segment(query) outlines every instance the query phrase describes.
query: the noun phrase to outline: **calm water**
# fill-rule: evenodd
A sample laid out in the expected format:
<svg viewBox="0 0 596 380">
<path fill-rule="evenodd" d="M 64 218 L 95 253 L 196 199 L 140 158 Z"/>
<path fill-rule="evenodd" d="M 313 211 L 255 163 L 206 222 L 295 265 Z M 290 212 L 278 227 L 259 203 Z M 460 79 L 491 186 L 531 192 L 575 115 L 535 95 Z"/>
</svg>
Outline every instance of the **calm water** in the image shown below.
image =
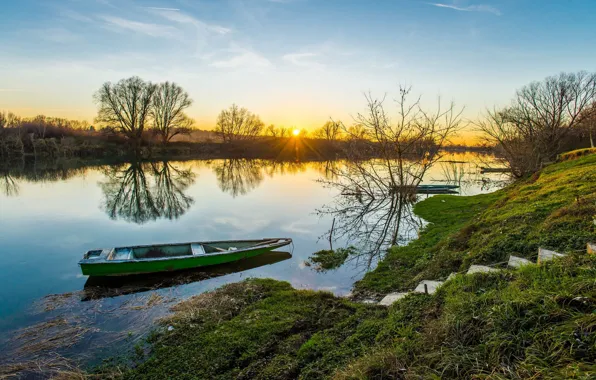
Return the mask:
<svg viewBox="0 0 596 380">
<path fill-rule="evenodd" d="M 71 348 L 107 345 L 116 340 L 139 336 L 130 332 L 140 320 L 149 326 L 154 318 L 167 312 L 167 307 L 177 300 L 249 277 L 267 277 L 288 281 L 295 287 L 330 291 L 339 295 L 347 294 L 354 283 L 373 267 L 376 259 L 361 258 L 350 260 L 338 269 L 322 272 L 304 264 L 313 252 L 329 247 L 329 242 L 319 238 L 329 230 L 333 217 L 315 212 L 333 203 L 338 191 L 322 186 L 318 180 L 328 177 L 330 167 L 342 163 L 283 163 L 241 160 L 214 160 L 210 161 L 164 162 L 89 167 L 65 170 L 61 166 L 13 168 L 0 173 L 0 346 L 15 337 L 12 331 L 62 315 L 86 324 L 80 341 Z M 77 262 L 85 250 L 125 245 L 264 237 L 292 237 L 295 245 L 285 250 L 292 254 L 275 254 L 257 262 L 217 269 L 204 275 L 200 273 L 174 281 L 174 287 L 164 277 L 147 286 L 161 289 L 106 298 L 90 296 L 83 291 L 87 278 L 81 275 Z M 477 166 L 479 162 L 471 153 L 444 158 L 461 162 L 456 164 L 444 163 L 434 166 L 423 182 L 431 184 L 452 176 L 466 176 L 460 193 L 470 195 L 493 190 L 502 184 L 500 175 L 479 175 Z M 155 308 L 143 308 L 153 291 L 163 297 Z M 348 245 L 347 236 L 334 243 L 334 248 Z M 43 298 L 49 295 L 66 293 L 64 297 Z M 126 312 L 113 313 L 117 307 Z"/>
</svg>

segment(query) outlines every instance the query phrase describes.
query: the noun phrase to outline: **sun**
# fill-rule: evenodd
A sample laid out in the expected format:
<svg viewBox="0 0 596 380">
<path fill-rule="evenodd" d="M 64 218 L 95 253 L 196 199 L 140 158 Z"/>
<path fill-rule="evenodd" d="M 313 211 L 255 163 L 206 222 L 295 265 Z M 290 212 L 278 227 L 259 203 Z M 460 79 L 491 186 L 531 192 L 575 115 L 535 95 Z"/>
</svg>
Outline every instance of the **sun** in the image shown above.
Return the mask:
<svg viewBox="0 0 596 380">
<path fill-rule="evenodd" d="M 294 136 L 298 136 L 300 134 L 300 130 L 298 129 L 294 129 L 292 133 L 293 133 Z"/>
</svg>

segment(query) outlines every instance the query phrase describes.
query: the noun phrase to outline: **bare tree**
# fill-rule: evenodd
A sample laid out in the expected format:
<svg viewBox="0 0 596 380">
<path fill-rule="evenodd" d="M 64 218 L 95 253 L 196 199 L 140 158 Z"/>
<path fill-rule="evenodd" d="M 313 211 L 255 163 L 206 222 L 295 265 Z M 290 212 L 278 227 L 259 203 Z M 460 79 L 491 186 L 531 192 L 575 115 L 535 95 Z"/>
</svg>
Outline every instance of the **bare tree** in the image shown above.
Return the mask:
<svg viewBox="0 0 596 380">
<path fill-rule="evenodd" d="M 587 137 L 589 141 L 591 149 L 595 147 L 594 138 L 594 134 L 596 130 L 596 101 L 590 107 L 586 108 L 581 116 L 581 120 L 580 125 L 583 129 L 583 132 L 587 134 Z"/>
<path fill-rule="evenodd" d="M 127 79 L 124 79 L 115 84 L 108 82 L 104 83 L 95 95 L 95 100 L 99 107 L 96 122 L 105 123 L 110 126 L 114 126 L 126 136 L 137 144 L 140 140 L 147 124 L 150 116 L 151 107 L 157 86 L 140 78 L 135 76 Z"/>
<path fill-rule="evenodd" d="M 279 134 L 279 130 L 274 124 L 270 124 L 270 125 L 266 127 L 265 133 L 267 136 L 274 137 L 280 137 Z"/>
<path fill-rule="evenodd" d="M 420 97 L 411 101 L 411 89 L 402 87 L 397 102 L 397 116 L 393 121 L 385 110 L 384 101 L 367 96 L 367 112 L 356 117 L 357 130 L 341 125 L 348 137 L 345 151 L 348 158 L 345 164 L 331 169 L 333 173 L 320 181 L 324 184 L 337 190 L 338 195 L 334 203 L 320 210 L 321 214 L 331 215 L 337 218 L 334 235 L 336 239 L 345 238 L 358 244 L 368 255 L 377 254 L 386 247 L 397 244 L 412 234 L 412 227 L 403 229 L 405 224 L 416 226 L 411 217 L 410 208 L 418 186 L 429 168 L 441 157 L 441 149 L 460 126 L 462 110 L 458 110 L 452 102 L 445 108 L 439 98 L 436 109 L 428 111 L 422 108 Z"/>
<path fill-rule="evenodd" d="M 342 123 L 338 121 L 329 120 L 331 121 L 326 122 L 323 126 L 315 131 L 314 136 L 317 138 L 324 139 L 330 141 L 339 140 L 342 134 Z"/>
<path fill-rule="evenodd" d="M 503 109 L 488 112 L 484 119 L 476 123 L 488 143 L 496 145 L 504 152 L 506 162 L 517 177 L 536 171 L 546 162 L 554 160 L 557 155 L 561 153 L 562 142 L 569 133 L 592 114 L 587 111 L 596 100 L 596 73 L 583 72 L 565 73 L 547 78 L 541 82 L 534 82 L 518 90 L 511 106 Z"/>
<path fill-rule="evenodd" d="M 162 142 L 166 143 L 172 139 L 175 135 L 188 132 L 194 121 L 185 114 L 185 110 L 193 104 L 188 93 L 175 83 L 165 82 L 158 85 L 154 95 L 150 113 L 153 120 L 153 125 L 155 132 L 161 136 Z"/>
<path fill-rule="evenodd" d="M 279 137 L 284 138 L 289 137 L 291 134 L 290 128 L 284 127 L 283 126 L 278 128 L 279 133 Z"/>
<path fill-rule="evenodd" d="M 221 111 L 217 119 L 215 132 L 220 135 L 225 143 L 229 143 L 241 140 L 250 140 L 256 138 L 262 131 L 264 124 L 258 116 L 253 114 L 245 108 L 240 108 L 235 104 L 228 109 Z"/>
<path fill-rule="evenodd" d="M 345 131 L 344 136 L 349 139 L 362 140 L 367 139 L 366 132 L 367 134 L 367 132 L 364 127 L 360 124 L 357 124 L 357 123 L 345 128 Z"/>
</svg>

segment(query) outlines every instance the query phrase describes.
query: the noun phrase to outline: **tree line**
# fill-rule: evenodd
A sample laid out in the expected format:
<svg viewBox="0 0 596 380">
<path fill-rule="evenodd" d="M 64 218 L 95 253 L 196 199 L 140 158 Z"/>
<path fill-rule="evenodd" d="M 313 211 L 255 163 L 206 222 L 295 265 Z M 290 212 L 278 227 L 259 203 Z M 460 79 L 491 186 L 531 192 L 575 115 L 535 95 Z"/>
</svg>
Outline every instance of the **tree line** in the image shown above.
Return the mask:
<svg viewBox="0 0 596 380">
<path fill-rule="evenodd" d="M 562 73 L 528 85 L 518 90 L 510 105 L 488 111 L 480 120 L 460 122 L 461 126 L 472 124 L 482 137 L 486 145 L 495 149 L 517 177 L 539 170 L 544 164 L 555 160 L 558 154 L 575 147 L 594 146 L 594 131 L 596 127 L 596 73 Z M 177 135 L 190 133 L 195 123 L 186 113 L 193 101 L 187 92 L 178 84 L 171 82 L 155 83 L 133 76 L 114 83 L 106 81 L 93 96 L 99 110 L 95 122 L 101 125 L 101 136 L 111 134 L 131 142 L 136 148 L 148 140 L 168 143 Z M 287 138 L 295 135 L 330 141 L 376 141 L 375 151 L 379 144 L 404 150 L 413 139 L 418 150 L 424 142 L 433 142 L 420 135 L 423 124 L 429 124 L 427 111 L 421 111 L 415 119 L 404 122 L 404 117 L 409 117 L 413 111 L 399 108 L 399 112 L 385 112 L 382 100 L 374 100 L 368 96 L 368 116 L 358 114 L 350 125 L 334 119 L 312 132 L 265 124 L 260 117 L 247 109 L 234 104 L 218 113 L 214 130 L 223 143 L 248 142 L 262 137 Z M 85 122 L 41 116 L 30 118 L 21 118 L 11 113 L 0 112 L 0 152 L 4 157 L 18 152 L 56 151 L 65 149 L 55 141 L 68 136 L 98 135 L 94 127 Z M 451 129 L 440 144 L 447 143 L 455 131 Z M 450 124 L 450 120 L 441 120 L 445 125 Z M 53 143 L 46 143 L 46 139 L 53 139 Z"/>
</svg>

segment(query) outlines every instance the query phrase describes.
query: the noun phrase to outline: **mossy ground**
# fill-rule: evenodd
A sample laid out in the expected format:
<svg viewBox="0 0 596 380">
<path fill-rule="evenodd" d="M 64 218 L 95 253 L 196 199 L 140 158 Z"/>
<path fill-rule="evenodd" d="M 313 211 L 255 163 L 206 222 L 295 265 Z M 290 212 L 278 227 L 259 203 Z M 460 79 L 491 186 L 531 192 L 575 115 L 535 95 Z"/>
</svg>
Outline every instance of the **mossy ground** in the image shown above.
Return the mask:
<svg viewBox="0 0 596 380">
<path fill-rule="evenodd" d="M 175 329 L 168 332 L 165 328 L 150 341 L 151 352 L 137 366 L 124 371 L 122 377 L 133 379 L 191 378 L 202 379 L 307 379 L 468 378 L 589 379 L 596 376 L 596 256 L 577 251 L 589 240 L 596 240 L 593 219 L 596 213 L 596 154 L 550 166 L 535 176 L 494 194 L 471 197 L 435 196 L 416 205 L 416 212 L 431 222 L 419 239 L 408 246 L 392 249 L 384 262 L 357 285 L 357 291 L 378 294 L 409 288 L 419 279 L 436 279 L 474 263 L 492 263 L 506 260 L 510 253 L 533 259 L 538 245 L 567 252 L 570 256 L 542 265 L 494 273 L 456 276 L 433 295 L 411 294 L 388 308 L 357 303 L 321 292 L 295 290 L 286 283 L 269 280 L 250 280 L 195 297 L 176 306 L 173 315 L 162 323 Z"/>
</svg>

